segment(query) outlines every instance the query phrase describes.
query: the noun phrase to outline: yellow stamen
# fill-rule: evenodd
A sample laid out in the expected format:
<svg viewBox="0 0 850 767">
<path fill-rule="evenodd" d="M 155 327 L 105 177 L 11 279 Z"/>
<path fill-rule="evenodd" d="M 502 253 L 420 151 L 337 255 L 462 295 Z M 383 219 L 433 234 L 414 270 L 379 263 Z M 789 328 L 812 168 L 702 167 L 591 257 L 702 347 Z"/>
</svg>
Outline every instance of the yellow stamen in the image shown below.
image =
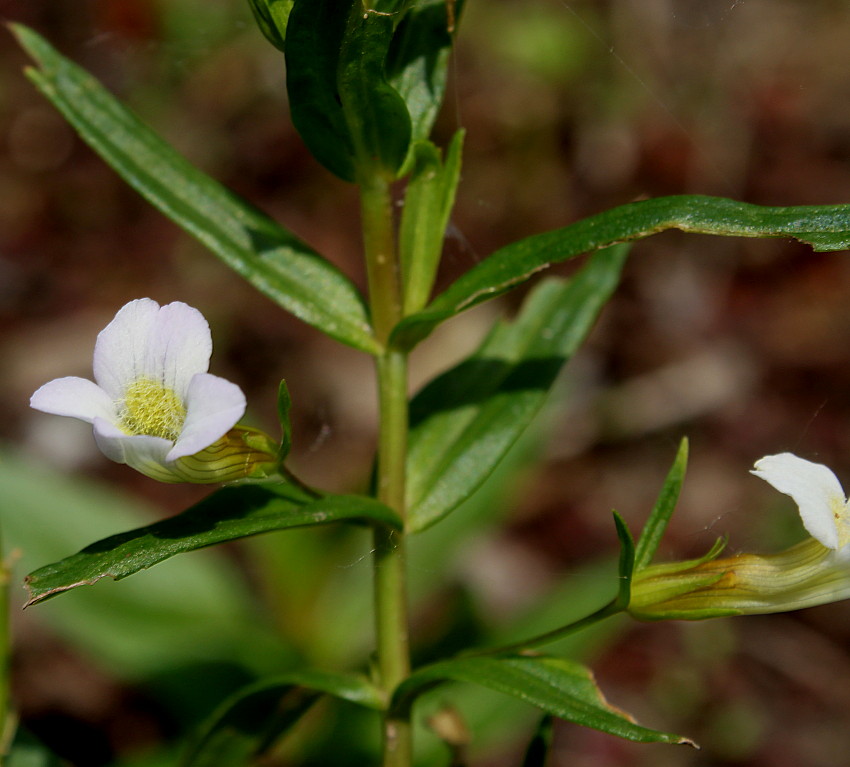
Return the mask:
<svg viewBox="0 0 850 767">
<path fill-rule="evenodd" d="M 185 420 L 186 412 L 181 400 L 174 391 L 157 381 L 141 378 L 132 383 L 126 390 L 124 399 L 120 406 L 119 415 L 122 427 L 130 434 L 155 436 L 175 441 L 181 432 Z"/>
</svg>

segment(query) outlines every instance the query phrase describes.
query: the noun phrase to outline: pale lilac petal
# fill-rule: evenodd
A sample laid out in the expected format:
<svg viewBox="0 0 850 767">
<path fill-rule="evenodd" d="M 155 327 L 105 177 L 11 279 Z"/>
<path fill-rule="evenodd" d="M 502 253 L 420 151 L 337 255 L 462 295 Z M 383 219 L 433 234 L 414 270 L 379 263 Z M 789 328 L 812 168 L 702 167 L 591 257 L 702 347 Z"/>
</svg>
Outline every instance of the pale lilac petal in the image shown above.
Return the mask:
<svg viewBox="0 0 850 767">
<path fill-rule="evenodd" d="M 184 401 L 193 375 L 207 372 L 212 349 L 212 340 L 208 323 L 199 311 L 181 302 L 174 302 L 161 307 L 149 335 L 145 371 L 145 376 L 162 384 L 173 391 Z"/>
<path fill-rule="evenodd" d="M 30 405 L 35 409 L 48 413 L 72 417 L 91 423 L 98 417 L 112 422 L 117 420 L 117 410 L 113 398 L 105 391 L 92 381 L 77 377 L 63 377 L 49 382 L 40 387 L 31 397 Z"/>
<path fill-rule="evenodd" d="M 804 526 L 811 535 L 826 547 L 834 549 L 839 548 L 839 537 L 838 524 L 846 514 L 846 501 L 844 492 L 834 473 L 827 466 L 808 461 L 790 453 L 783 453 L 758 459 L 752 473 L 766 481 L 781 492 L 791 496 L 798 505 Z"/>
<path fill-rule="evenodd" d="M 187 414 L 181 433 L 167 457 L 171 461 L 197 453 L 210 445 L 226 433 L 237 423 L 244 413 L 246 406 L 246 400 L 242 391 L 236 384 L 214 375 L 204 373 L 194 376 L 189 385 L 186 401 Z"/>
<path fill-rule="evenodd" d="M 121 399 L 127 386 L 145 374 L 150 336 L 160 309 L 159 304 L 148 297 L 129 302 L 118 311 L 113 319 L 99 334 L 95 345 L 93 365 L 95 381 L 113 398 L 117 400 Z"/>
<path fill-rule="evenodd" d="M 102 419 L 95 419 L 94 424 L 94 434 L 97 445 L 106 456 L 116 462 L 126 464 L 144 474 L 160 481 L 175 481 L 174 476 L 167 466 L 166 457 L 173 445 L 170 441 L 162 438 L 145 435 L 129 435 Z"/>
</svg>

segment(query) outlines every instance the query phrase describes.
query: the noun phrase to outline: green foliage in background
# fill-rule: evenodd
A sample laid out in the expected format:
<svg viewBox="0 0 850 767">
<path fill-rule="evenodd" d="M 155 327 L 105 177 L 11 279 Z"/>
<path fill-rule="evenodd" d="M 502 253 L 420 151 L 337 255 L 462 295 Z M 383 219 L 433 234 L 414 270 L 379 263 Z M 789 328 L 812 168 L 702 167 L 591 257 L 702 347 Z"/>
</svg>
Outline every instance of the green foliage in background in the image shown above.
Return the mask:
<svg viewBox="0 0 850 767">
<path fill-rule="evenodd" d="M 491 716 L 491 734 L 501 729 L 492 692 L 544 714 L 637 742 L 692 743 L 687 737 L 646 727 L 607 703 L 580 655 L 579 630 L 598 631 L 601 620 L 629 612 L 648 571 L 681 490 L 688 453 L 684 442 L 638 541 L 616 513 L 613 521 L 622 552 L 617 567 L 590 565 L 581 589 L 548 596 L 532 616 L 502 634 L 467 607 L 457 609 L 468 630 L 428 649 L 408 645 L 409 603 L 427 592 L 428 579 L 409 564 L 422 561 L 438 575 L 472 529 L 492 524 L 505 477 L 563 368 L 584 342 L 617 286 L 632 241 L 669 229 L 732 237 L 792 237 L 822 252 L 850 247 L 850 206 L 764 207 L 708 196 L 667 197 L 626 204 L 574 223 L 503 246 L 433 295 L 445 234 L 461 178 L 462 130 L 443 148 L 429 138 L 446 90 L 447 65 L 463 2 L 384 0 L 367 9 L 359 0 L 248 0 L 261 32 L 284 56 L 291 119 L 311 153 L 330 173 L 359 187 L 368 296 L 328 258 L 189 163 L 103 87 L 33 31 L 16 24 L 13 32 L 35 63 L 27 75 L 95 151 L 143 196 L 266 296 L 313 328 L 374 358 L 380 399 L 380 424 L 372 495 L 334 494 L 308 488 L 284 464 L 291 442 L 289 393 L 282 386 L 278 407 L 283 436 L 277 476 L 222 488 L 173 518 L 153 523 L 124 499 L 10 463 L 0 463 L 9 509 L 3 520 L 5 536 L 32 547 L 27 564 L 30 605 L 72 591 L 42 608 L 87 647 L 131 675 L 171 674 L 198 658 L 238 666 L 241 683 L 221 692 L 225 702 L 202 713 L 207 721 L 180 753 L 182 767 L 247 765 L 275 750 L 284 734 L 312 728 L 320 735 L 302 749 L 319 753 L 329 734 L 310 718 L 315 703 L 370 732 L 351 736 L 351 758 L 376 760 L 380 748 L 385 767 L 432 764 L 440 746 L 450 751 L 458 745 L 415 727 L 417 710 L 441 710 L 434 695 L 455 683 L 488 691 L 477 710 Z M 518 287 L 552 265 L 583 254 L 593 254 L 569 279 L 544 278 L 525 296 L 513 320 L 499 320 L 475 352 L 408 398 L 407 357 L 442 322 Z M 255 612 L 276 610 L 254 598 L 227 560 L 204 553 L 176 555 L 261 534 L 276 542 L 246 546 L 268 569 L 296 579 L 280 618 L 321 612 L 323 597 L 333 591 L 347 622 L 292 621 L 292 640 L 281 639 Z M 359 577 L 333 578 L 335 557 L 354 550 L 373 555 L 374 602 L 367 604 Z M 678 581 L 674 597 L 718 584 L 728 572 L 699 570 L 720 555 L 716 546 Z M 526 754 L 526 765 L 545 763 L 550 719 L 545 718 Z M 77 587 L 139 574 L 127 584 Z M 11 764 L 22 765 L 29 745 L 21 742 Z M 431 656 L 413 665 L 410 658 L 426 650 Z M 708 602 L 696 618 L 717 614 Z M 49 610 L 67 598 L 67 610 Z M 15 529 L 22 518 L 34 528 Z M 216 640 L 196 641 L 198 631 Z"/>
</svg>

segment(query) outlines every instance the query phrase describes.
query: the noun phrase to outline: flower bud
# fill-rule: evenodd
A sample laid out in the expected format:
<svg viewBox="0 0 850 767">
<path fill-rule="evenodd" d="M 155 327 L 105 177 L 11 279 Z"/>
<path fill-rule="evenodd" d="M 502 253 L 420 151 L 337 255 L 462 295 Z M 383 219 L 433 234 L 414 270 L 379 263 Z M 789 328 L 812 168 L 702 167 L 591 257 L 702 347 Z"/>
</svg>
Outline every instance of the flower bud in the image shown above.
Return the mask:
<svg viewBox="0 0 850 767">
<path fill-rule="evenodd" d="M 631 586 L 631 598 L 628 610 L 635 618 L 642 620 L 680 619 L 695 620 L 721 616 L 783 612 L 850 598 L 850 562 L 847 557 L 812 538 L 808 539 L 782 552 L 767 555 L 743 554 L 721 559 L 716 558 L 723 546 L 718 544 L 704 557 L 686 562 L 652 565 L 635 574 Z"/>
</svg>

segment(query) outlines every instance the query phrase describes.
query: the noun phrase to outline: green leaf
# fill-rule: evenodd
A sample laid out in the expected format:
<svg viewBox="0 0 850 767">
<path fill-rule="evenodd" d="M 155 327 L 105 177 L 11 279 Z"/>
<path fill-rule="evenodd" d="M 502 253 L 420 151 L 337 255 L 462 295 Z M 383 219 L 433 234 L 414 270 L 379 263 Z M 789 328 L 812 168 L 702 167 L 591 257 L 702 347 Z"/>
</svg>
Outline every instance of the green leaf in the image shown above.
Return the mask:
<svg viewBox="0 0 850 767">
<path fill-rule="evenodd" d="M 234 562 L 219 551 L 205 550 L 188 557 L 177 557 L 122 584 L 107 582 L 95 589 L 81 589 L 40 606 L 31 619 L 48 626 L 50 631 L 110 673 L 124 679 L 146 678 L 185 663 L 235 661 L 259 673 L 279 666 L 281 654 L 285 652 L 280 639 L 267 629 L 257 614 L 252 595 Z M 0 449 L 0 524 L 7 547 L 21 553 L 14 561 L 14 583 L 19 584 L 25 574 L 48 562 L 53 562 L 98 538 L 149 523 L 158 510 L 138 499 L 79 476 L 66 476 L 41 462 L 37 462 Z M 11 589 L 12 611 L 19 610 L 24 600 L 22 588 Z"/>
<path fill-rule="evenodd" d="M 688 440 L 684 437 L 680 443 L 678 451 L 655 505 L 641 533 L 634 555 L 634 571 L 640 571 L 650 564 L 656 552 L 677 503 L 686 471 L 688 456 Z"/>
<path fill-rule="evenodd" d="M 39 90 L 60 110 L 88 144 L 132 186 L 151 203 L 198 240 L 255 287 L 298 318 L 346 344 L 374 354 L 380 349 L 372 334 L 365 305 L 356 287 L 342 272 L 265 215 L 198 170 L 142 122 L 86 72 L 62 56 L 34 32 L 20 25 L 11 25 L 19 41 L 41 68 L 26 71 Z"/>
<path fill-rule="evenodd" d="M 29 595 L 28 606 L 78 586 L 92 584 L 104 577 L 120 580 L 177 554 L 265 532 L 343 521 L 363 521 L 399 527 L 401 522 L 394 511 L 375 500 L 359 496 L 333 495 L 317 497 L 297 487 L 277 482 L 224 488 L 177 516 L 96 542 L 76 554 L 32 572 L 26 579 Z"/>
<path fill-rule="evenodd" d="M 410 118 L 403 98 L 386 80 L 385 63 L 394 30 L 394 14 L 377 10 L 365 10 L 360 0 L 296 0 L 288 21 L 286 44 L 287 84 L 293 123 L 314 156 L 331 172 L 347 181 L 357 181 L 359 171 L 382 169 L 394 174 L 406 158 L 411 136 Z"/>
<path fill-rule="evenodd" d="M 239 691 L 221 705 L 204 726 L 201 735 L 189 748 L 180 763 L 181 767 L 242 767 L 252 759 L 259 757 L 296 723 L 321 694 L 328 694 L 349 702 L 376 710 L 382 709 L 381 694 L 364 676 L 305 670 L 290 672 L 257 682 Z"/>
<path fill-rule="evenodd" d="M 357 162 L 357 173 L 371 174 L 382 171 L 395 175 L 405 161 L 411 141 L 411 120 L 404 99 L 387 81 L 385 73 L 385 62 L 395 27 L 394 14 L 363 8 L 360 0 L 356 0 L 342 44 L 338 71 L 339 95 L 353 141 Z"/>
<path fill-rule="evenodd" d="M 687 232 L 740 237 L 792 237 L 810 245 L 817 251 L 830 251 L 850 248 L 850 205 L 790 207 L 764 207 L 721 198 L 693 195 L 666 197 L 632 203 L 612 209 L 562 228 L 530 237 L 511 244 L 497 251 L 464 274 L 420 313 L 408 317 L 397 326 L 392 339 L 393 343 L 409 348 L 426 336 L 441 322 L 477 304 L 510 290 L 552 264 L 619 242 L 640 239 L 668 229 L 677 229 Z"/>
<path fill-rule="evenodd" d="M 430 665 L 415 672 L 396 689 L 391 706 L 392 712 L 407 713 L 418 695 L 446 681 L 473 683 L 520 699 L 554 716 L 626 739 L 641 742 L 657 742 L 694 745 L 691 741 L 680 736 L 648 729 L 635 723 L 634 719 L 606 702 L 589 669 L 574 661 L 546 656 L 517 656 L 495 657 L 472 657 L 449 660 Z"/>
<path fill-rule="evenodd" d="M 531 294 L 515 322 L 498 324 L 471 358 L 434 380 L 412 401 L 407 484 L 410 531 L 423 530 L 449 513 L 481 484 L 536 415 L 561 368 L 585 338 L 607 300 L 615 288 L 627 253 L 627 246 L 618 246 L 596 254 L 571 281 L 547 280 Z"/>
<path fill-rule="evenodd" d="M 249 0 L 249 4 L 260 29 L 269 42 L 280 50 L 285 50 L 284 42 L 288 18 L 295 0 Z"/>
<path fill-rule="evenodd" d="M 407 12 L 398 27 L 387 58 L 387 74 L 389 81 L 405 100 L 412 124 L 412 141 L 418 141 L 428 138 L 444 97 L 449 58 L 453 41 L 452 32 L 449 28 L 450 17 L 445 0 L 423 0 Z M 463 6 L 463 0 L 458 0 L 454 5 L 454 19 L 458 20 Z"/>
<path fill-rule="evenodd" d="M 405 313 L 412 313 L 424 307 L 431 293 L 442 253 L 445 231 L 454 202 L 456 189 L 460 178 L 460 162 L 464 131 L 458 131 L 450 144 L 445 163 L 441 162 L 439 150 L 427 140 L 413 146 L 413 162 L 412 175 L 406 191 L 400 229 L 399 244 L 403 277 Z"/>
<path fill-rule="evenodd" d="M 354 143 L 343 110 L 338 90 L 337 77 L 338 61 L 347 19 L 353 4 L 352 0 L 295 0 L 288 22 L 285 50 L 286 56 L 286 83 L 293 123 L 313 156 L 332 173 L 347 181 L 355 181 Z"/>
</svg>

